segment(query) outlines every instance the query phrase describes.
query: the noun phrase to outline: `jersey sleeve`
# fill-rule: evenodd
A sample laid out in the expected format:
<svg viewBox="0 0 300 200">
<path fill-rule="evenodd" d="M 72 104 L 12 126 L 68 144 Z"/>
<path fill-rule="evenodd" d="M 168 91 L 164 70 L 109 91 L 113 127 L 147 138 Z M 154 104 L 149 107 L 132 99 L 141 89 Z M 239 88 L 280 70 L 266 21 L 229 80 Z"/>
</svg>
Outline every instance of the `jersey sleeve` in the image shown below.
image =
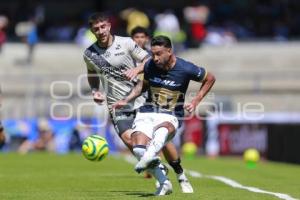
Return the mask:
<svg viewBox="0 0 300 200">
<path fill-rule="evenodd" d="M 191 78 L 189 79 L 199 82 L 201 82 L 206 78 L 207 72 L 205 69 L 206 68 L 196 66 L 195 64 L 191 63 L 188 62 L 188 66 L 187 68 L 189 77 Z"/>
<path fill-rule="evenodd" d="M 149 60 L 145 63 L 144 68 L 144 80 L 148 81 L 149 79 L 149 65 L 151 61 L 152 60 Z"/>
<path fill-rule="evenodd" d="M 83 56 L 84 60 L 85 63 L 88 70 L 90 71 L 94 71 L 95 69 L 94 70 L 94 65 L 90 58 L 89 58 L 87 54 L 88 54 L 88 50 L 86 50 Z"/>
<path fill-rule="evenodd" d="M 145 58 L 150 55 L 148 53 L 148 52 L 144 50 L 140 47 L 130 38 L 129 38 L 127 42 L 129 52 L 132 57 L 139 62 L 140 62 Z"/>
</svg>

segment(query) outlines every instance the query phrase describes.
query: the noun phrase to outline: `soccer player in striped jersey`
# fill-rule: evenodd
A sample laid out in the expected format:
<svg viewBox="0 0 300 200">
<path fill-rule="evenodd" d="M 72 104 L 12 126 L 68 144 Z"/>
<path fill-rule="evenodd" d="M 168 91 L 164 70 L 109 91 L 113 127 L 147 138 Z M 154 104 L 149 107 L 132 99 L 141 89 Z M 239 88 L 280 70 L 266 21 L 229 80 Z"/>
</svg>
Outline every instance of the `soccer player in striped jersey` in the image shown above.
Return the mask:
<svg viewBox="0 0 300 200">
<path fill-rule="evenodd" d="M 149 57 L 150 58 L 149 54 L 141 48 L 129 37 L 123 37 L 112 35 L 110 31 L 111 25 L 107 16 L 100 13 L 95 13 L 90 16 L 89 21 L 89 25 L 92 32 L 96 37 L 97 41 L 84 51 L 84 60 L 87 66 L 89 84 L 92 90 L 94 101 L 100 104 L 106 100 L 113 124 L 120 137 L 132 152 L 132 145 L 130 137 L 132 132 L 131 128 L 135 117 L 136 111 L 134 110 L 143 104 L 145 99 L 141 96 L 131 100 L 124 108 L 118 109 L 113 109 L 111 106 L 116 102 L 124 98 L 129 95 L 132 89 L 138 82 L 136 75 L 143 71 L 143 66 Z M 162 171 L 161 167 L 156 167 L 150 170 L 156 179 L 159 176 L 165 176 Z M 99 91 L 100 82 L 105 91 L 105 95 Z M 135 66 L 137 62 L 142 63 L 138 66 Z"/>
</svg>

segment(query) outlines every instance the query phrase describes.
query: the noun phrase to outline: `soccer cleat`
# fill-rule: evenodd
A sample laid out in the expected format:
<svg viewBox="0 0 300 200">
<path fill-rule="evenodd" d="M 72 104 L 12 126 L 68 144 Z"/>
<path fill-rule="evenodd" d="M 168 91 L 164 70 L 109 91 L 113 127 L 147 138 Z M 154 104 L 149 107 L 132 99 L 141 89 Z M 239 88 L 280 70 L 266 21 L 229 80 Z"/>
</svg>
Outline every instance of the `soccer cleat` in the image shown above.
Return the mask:
<svg viewBox="0 0 300 200">
<path fill-rule="evenodd" d="M 188 180 L 184 173 L 180 174 L 178 174 L 177 177 L 177 179 L 180 185 L 181 189 L 183 193 L 193 193 L 193 188 L 189 181 Z"/>
<path fill-rule="evenodd" d="M 156 196 L 159 196 L 168 195 L 172 193 L 172 185 L 170 181 L 168 180 L 167 180 L 162 184 L 160 186 L 155 193 Z"/>
<path fill-rule="evenodd" d="M 137 163 L 135 167 L 135 171 L 138 173 L 140 173 L 146 169 L 151 165 L 153 166 L 157 165 L 160 161 L 160 158 L 157 156 L 149 158 L 147 158 L 142 157 L 142 159 Z"/>
<path fill-rule="evenodd" d="M 165 176 L 167 176 L 169 171 L 168 167 L 162 163 L 159 165 L 159 167 L 162 171 Z M 157 180 L 155 183 L 156 188 L 158 189 L 160 186 L 160 184 Z"/>
</svg>

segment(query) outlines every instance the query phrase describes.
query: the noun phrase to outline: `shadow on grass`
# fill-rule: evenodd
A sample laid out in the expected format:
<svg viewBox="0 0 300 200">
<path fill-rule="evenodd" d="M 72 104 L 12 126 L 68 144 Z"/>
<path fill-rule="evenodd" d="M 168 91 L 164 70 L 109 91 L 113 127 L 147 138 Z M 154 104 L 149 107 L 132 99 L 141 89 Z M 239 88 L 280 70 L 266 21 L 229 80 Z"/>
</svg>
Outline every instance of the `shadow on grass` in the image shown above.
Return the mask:
<svg viewBox="0 0 300 200">
<path fill-rule="evenodd" d="M 132 196 L 143 197 L 147 197 L 154 196 L 154 194 L 152 193 L 148 193 L 141 191 L 109 191 L 111 192 L 124 193 L 125 195 Z"/>
</svg>

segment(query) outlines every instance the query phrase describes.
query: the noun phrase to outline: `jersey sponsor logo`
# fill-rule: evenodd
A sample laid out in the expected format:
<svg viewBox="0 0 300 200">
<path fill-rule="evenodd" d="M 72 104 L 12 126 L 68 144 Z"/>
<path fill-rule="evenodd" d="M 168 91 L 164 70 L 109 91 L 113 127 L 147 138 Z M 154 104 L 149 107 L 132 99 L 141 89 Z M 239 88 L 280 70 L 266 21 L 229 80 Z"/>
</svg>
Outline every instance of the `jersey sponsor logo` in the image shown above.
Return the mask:
<svg viewBox="0 0 300 200">
<path fill-rule="evenodd" d="M 91 52 L 91 56 L 93 57 L 94 56 L 98 56 L 98 53 Z"/>
<path fill-rule="evenodd" d="M 164 85 L 175 87 L 181 86 L 181 84 L 176 84 L 175 81 L 171 80 L 163 79 L 156 77 L 152 78 L 150 78 L 150 82 L 151 80 L 152 82 Z"/>
<path fill-rule="evenodd" d="M 118 52 L 120 53 L 116 53 L 113 55 L 118 56 L 125 55 L 125 52 Z"/>
</svg>

